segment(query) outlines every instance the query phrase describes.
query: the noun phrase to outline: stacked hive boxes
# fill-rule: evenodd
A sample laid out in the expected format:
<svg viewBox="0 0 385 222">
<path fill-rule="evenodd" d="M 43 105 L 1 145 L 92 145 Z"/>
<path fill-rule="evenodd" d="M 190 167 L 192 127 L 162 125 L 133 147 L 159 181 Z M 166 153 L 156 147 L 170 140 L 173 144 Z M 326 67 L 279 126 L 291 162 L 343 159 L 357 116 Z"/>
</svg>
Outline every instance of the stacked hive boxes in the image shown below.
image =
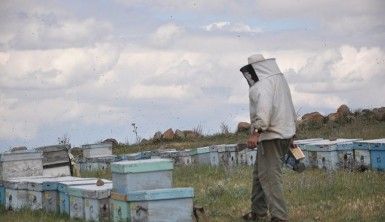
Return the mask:
<svg viewBox="0 0 385 222">
<path fill-rule="evenodd" d="M 104 170 L 110 168 L 110 164 L 116 160 L 116 156 L 112 154 L 112 143 L 100 143 L 96 144 L 90 144 L 84 145 L 82 146 L 83 154 L 83 159 L 79 161 L 81 171 L 87 171 Z"/>
<path fill-rule="evenodd" d="M 112 172 L 113 190 L 111 194 L 111 213 L 113 221 L 141 221 L 145 222 L 166 221 L 192 221 L 193 201 L 192 203 L 193 193 L 193 188 L 172 188 L 172 179 L 173 161 L 168 159 L 150 159 L 148 160 L 124 161 L 113 163 L 111 168 Z"/>
<path fill-rule="evenodd" d="M 34 149 L 43 153 L 43 175 L 46 176 L 67 176 L 71 175 L 70 168 L 70 161 L 68 151 L 69 153 L 70 145 L 53 145 L 49 146 L 45 146 Z"/>
</svg>

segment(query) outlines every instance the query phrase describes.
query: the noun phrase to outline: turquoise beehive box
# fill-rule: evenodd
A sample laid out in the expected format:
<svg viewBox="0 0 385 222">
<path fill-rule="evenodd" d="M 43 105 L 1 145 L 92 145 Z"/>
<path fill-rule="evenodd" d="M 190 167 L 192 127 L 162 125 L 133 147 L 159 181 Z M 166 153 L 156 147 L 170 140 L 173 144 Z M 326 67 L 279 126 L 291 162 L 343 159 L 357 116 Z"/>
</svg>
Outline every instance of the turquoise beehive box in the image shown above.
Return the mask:
<svg viewBox="0 0 385 222">
<path fill-rule="evenodd" d="M 0 181 L 0 205 L 3 206 L 5 205 L 5 189 L 3 185 L 3 181 L 1 179 Z"/>
<path fill-rule="evenodd" d="M 210 148 L 208 147 L 200 147 L 191 150 L 192 160 L 193 163 L 201 165 L 210 165 Z"/>
<path fill-rule="evenodd" d="M 112 163 L 111 167 L 112 175 L 113 187 L 113 191 L 123 194 L 126 194 L 131 191 L 142 190 L 147 190 L 163 188 L 170 188 L 172 185 L 172 179 L 173 161 L 169 159 L 147 159 L 145 160 L 127 161 L 123 161 Z"/>
<path fill-rule="evenodd" d="M 83 178 L 83 180 L 69 181 L 65 181 L 59 182 L 57 188 L 59 195 L 59 211 L 61 214 L 65 214 L 69 215 L 70 213 L 70 202 L 68 193 L 68 189 L 70 186 L 83 185 L 92 184 L 96 184 L 97 180 L 98 179 L 92 178 Z M 102 180 L 105 182 L 110 182 L 107 180 Z"/>
<path fill-rule="evenodd" d="M 137 191 L 130 192 L 126 195 L 111 192 L 111 219 L 115 222 L 124 221 L 128 222 L 130 221 L 153 222 L 177 222 L 181 221 L 186 222 L 193 222 L 193 201 L 194 193 L 193 188 L 171 188 L 167 189 L 161 189 Z"/>
</svg>

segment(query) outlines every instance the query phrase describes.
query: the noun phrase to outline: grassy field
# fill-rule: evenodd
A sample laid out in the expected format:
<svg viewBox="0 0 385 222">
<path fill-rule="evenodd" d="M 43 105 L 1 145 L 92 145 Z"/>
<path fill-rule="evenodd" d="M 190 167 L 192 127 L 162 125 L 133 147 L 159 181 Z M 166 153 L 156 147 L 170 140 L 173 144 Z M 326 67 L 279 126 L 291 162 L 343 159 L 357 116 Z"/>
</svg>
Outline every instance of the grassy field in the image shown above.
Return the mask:
<svg viewBox="0 0 385 222">
<path fill-rule="evenodd" d="M 289 208 L 291 221 L 385 221 L 385 174 L 371 171 L 359 172 L 340 171 L 329 173 L 319 170 L 308 170 L 300 174 L 285 169 L 284 176 L 285 193 Z M 231 169 L 220 167 L 216 168 L 207 166 L 191 166 L 189 167 L 175 167 L 174 174 L 174 187 L 193 187 L 196 195 L 194 200 L 195 204 L 203 206 L 210 220 L 215 222 L 236 221 L 241 221 L 240 216 L 249 210 L 250 200 L 252 167 L 241 166 Z M 69 221 L 68 217 L 58 215 L 46 214 L 42 212 L 32 212 L 27 210 L 17 213 L 0 210 L 0 221 L 35 221 L 50 222 Z M 106 178 L 111 178 L 111 173 L 104 171 L 91 172 L 82 176 L 96 176 Z"/>
</svg>

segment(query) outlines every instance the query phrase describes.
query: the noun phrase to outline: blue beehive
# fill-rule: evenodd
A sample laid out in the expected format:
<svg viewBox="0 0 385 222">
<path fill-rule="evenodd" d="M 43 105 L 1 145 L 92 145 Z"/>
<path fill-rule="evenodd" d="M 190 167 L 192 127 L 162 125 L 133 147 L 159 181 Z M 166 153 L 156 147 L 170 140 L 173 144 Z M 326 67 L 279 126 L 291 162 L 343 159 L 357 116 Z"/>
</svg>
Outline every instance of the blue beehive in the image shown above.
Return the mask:
<svg viewBox="0 0 385 222">
<path fill-rule="evenodd" d="M 374 141 L 375 140 L 360 140 L 362 141 L 357 141 L 353 142 L 353 155 L 356 167 L 361 167 L 370 168 L 371 166 L 370 149 L 369 151 L 370 145 L 370 143 Z"/>
<path fill-rule="evenodd" d="M 370 148 L 371 163 L 372 169 L 380 170 L 381 171 L 385 170 L 385 138 L 383 139 L 379 139 L 374 141 L 370 143 L 370 145 L 369 150 Z"/>
<path fill-rule="evenodd" d="M 5 189 L 3 185 L 3 181 L 1 179 L 0 181 L 0 206 L 4 206 L 5 204 Z"/>
</svg>

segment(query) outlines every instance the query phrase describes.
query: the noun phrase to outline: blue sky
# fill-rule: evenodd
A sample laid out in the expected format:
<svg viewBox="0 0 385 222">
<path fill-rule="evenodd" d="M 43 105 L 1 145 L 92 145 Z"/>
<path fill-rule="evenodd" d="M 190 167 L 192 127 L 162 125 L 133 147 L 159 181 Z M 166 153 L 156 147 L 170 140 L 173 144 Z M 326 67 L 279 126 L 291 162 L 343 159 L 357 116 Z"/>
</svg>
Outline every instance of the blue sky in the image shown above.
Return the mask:
<svg viewBox="0 0 385 222">
<path fill-rule="evenodd" d="M 200 125 L 207 134 L 217 133 L 222 122 L 228 124 L 233 131 L 238 121 L 248 121 L 248 86 L 239 71 L 251 54 L 261 53 L 266 57 L 274 57 L 288 80 L 296 108 L 300 114 L 313 111 L 319 111 L 325 114 L 332 112 L 341 104 L 346 104 L 353 109 L 384 106 L 385 82 L 384 48 L 385 28 L 384 2 L 379 0 L 351 0 L 348 5 L 341 1 L 282 1 L 274 0 L 246 1 L 224 0 L 202 1 L 149 0 L 81 1 L 33 1 L 1 1 L 0 9 L 0 150 L 22 145 L 30 148 L 57 143 L 57 138 L 67 134 L 73 146 L 95 142 L 112 137 L 121 142 L 135 142 L 135 137 L 130 123 L 137 123 L 139 136 L 149 138 L 157 131 L 164 131 L 169 128 L 178 129 L 191 129 Z"/>
</svg>

